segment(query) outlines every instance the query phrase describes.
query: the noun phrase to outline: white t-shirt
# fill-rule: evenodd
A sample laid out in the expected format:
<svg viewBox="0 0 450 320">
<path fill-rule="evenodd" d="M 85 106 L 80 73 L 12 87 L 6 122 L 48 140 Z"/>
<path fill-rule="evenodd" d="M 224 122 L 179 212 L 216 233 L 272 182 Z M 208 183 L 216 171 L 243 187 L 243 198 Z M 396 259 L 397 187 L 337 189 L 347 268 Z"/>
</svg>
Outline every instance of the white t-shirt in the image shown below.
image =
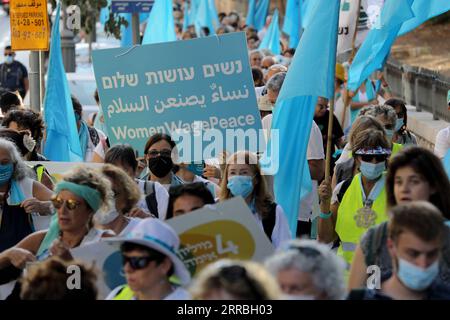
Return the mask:
<svg viewBox="0 0 450 320">
<path fill-rule="evenodd" d="M 344 113 L 345 105 L 342 96 L 336 100 L 334 113 L 340 124 L 344 132 L 347 129 L 351 126 L 351 122 L 350 124 L 351 118 L 350 107 L 347 108 L 346 111 L 344 123 L 342 123 L 343 113 Z"/>
<path fill-rule="evenodd" d="M 214 191 L 213 197 L 215 198 L 219 197 L 221 189 L 220 188 L 217 184 L 204 178 L 200 176 L 195 175 L 194 180 L 193 178 L 193 183 L 197 182 L 201 182 L 207 185 L 209 184 L 213 186 L 214 190 Z"/>
<path fill-rule="evenodd" d="M 447 151 L 450 147 L 450 126 L 448 127 L 443 129 L 439 131 L 436 137 L 435 144 L 434 152 L 439 158 L 443 159 L 446 155 Z"/>
<path fill-rule="evenodd" d="M 308 144 L 307 153 L 307 160 L 321 160 L 325 158 L 323 143 L 322 134 L 317 124 L 313 121 L 311 132 Z M 316 180 L 312 180 L 312 191 L 307 195 L 303 199 L 300 203 L 299 213 L 298 216 L 298 220 L 303 221 L 308 221 L 315 217 L 311 217 L 311 213 L 313 209 L 314 200 L 318 201 L 318 197 L 314 196 L 317 194 L 318 183 Z"/>
<path fill-rule="evenodd" d="M 288 222 L 284 211 L 280 205 L 277 205 L 276 210 L 276 218 L 274 227 L 272 233 L 271 237 L 272 243 L 275 248 L 279 247 L 282 242 L 292 239 L 290 230 Z M 254 214 L 258 224 L 264 232 L 264 229 L 260 215 Z"/>
<path fill-rule="evenodd" d="M 177 287 L 175 290 L 163 299 L 161 300 L 191 300 L 192 298 L 188 291 L 185 289 L 181 287 Z M 124 286 L 120 286 L 111 291 L 111 293 L 104 299 L 107 300 L 113 300 L 117 295 L 123 287 Z M 132 300 L 137 300 L 134 296 Z"/>
<path fill-rule="evenodd" d="M 262 87 L 256 87 L 255 90 L 256 97 L 257 99 L 261 97 L 262 97 L 262 93 L 266 87 L 264 86 L 260 86 Z"/>
<path fill-rule="evenodd" d="M 169 198 L 169 194 L 164 186 L 158 182 L 154 182 L 156 198 L 159 216 L 158 215 L 159 219 L 164 220 L 166 219 L 167 210 Z M 150 213 L 150 211 L 145 200 L 146 195 L 144 190 L 145 182 L 144 180 L 138 180 L 138 186 L 141 192 L 141 198 L 136 206 L 141 209 Z"/>
</svg>

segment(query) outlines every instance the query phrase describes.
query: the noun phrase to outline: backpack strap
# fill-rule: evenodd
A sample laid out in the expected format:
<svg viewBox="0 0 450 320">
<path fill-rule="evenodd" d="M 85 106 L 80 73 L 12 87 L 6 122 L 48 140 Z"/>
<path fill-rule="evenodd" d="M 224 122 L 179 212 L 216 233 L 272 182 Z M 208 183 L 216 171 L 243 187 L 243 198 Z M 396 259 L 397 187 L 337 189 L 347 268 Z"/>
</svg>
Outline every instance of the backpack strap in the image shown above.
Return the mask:
<svg viewBox="0 0 450 320">
<path fill-rule="evenodd" d="M 270 204 L 270 208 L 269 213 L 262 221 L 264 231 L 267 236 L 270 240 L 271 242 L 273 230 L 276 222 L 276 210 L 277 204 L 274 202 Z"/>
<path fill-rule="evenodd" d="M 155 185 L 152 181 L 146 181 L 144 186 L 144 190 L 146 195 L 145 200 L 148 208 L 152 214 L 159 218 L 159 215 L 157 202 L 155 189 Z M 150 182 L 150 186 L 151 187 L 147 188 L 147 182 L 148 184 Z"/>
<path fill-rule="evenodd" d="M 339 203 L 341 203 L 345 194 L 345 193 L 351 184 L 353 178 L 351 178 L 346 180 L 345 180 L 342 185 L 340 190 L 337 196 Z"/>
<path fill-rule="evenodd" d="M 382 240 L 387 233 L 387 227 L 389 223 L 385 222 L 371 229 L 368 238 L 368 251 L 365 257 L 366 266 L 375 265 L 376 263 L 376 257 L 378 257 L 380 252 L 379 252 L 382 247 Z"/>
</svg>

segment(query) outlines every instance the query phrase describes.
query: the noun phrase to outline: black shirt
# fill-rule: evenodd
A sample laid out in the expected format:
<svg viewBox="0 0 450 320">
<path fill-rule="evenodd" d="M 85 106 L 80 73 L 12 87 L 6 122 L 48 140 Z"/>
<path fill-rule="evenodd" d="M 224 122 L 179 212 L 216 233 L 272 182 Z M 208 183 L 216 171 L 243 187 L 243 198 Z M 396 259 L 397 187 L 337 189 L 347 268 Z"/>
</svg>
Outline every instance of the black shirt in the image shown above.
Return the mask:
<svg viewBox="0 0 450 320">
<path fill-rule="evenodd" d="M 322 134 L 324 149 L 324 150 L 326 154 L 327 140 L 328 132 L 328 128 L 329 110 L 326 110 L 324 116 L 320 117 L 314 117 L 314 120 L 318 126 Z M 334 114 L 333 116 L 333 120 L 332 143 L 332 147 L 331 154 L 333 155 L 335 151 L 335 147 L 340 139 L 344 136 L 344 133 L 340 124 L 338 120 Z"/>
<path fill-rule="evenodd" d="M 10 64 L 4 63 L 0 65 L 0 86 L 1 90 L 10 91 L 14 91 L 18 90 L 23 99 L 26 93 L 24 83 L 24 79 L 28 77 L 28 73 L 26 67 L 21 63 L 17 61 L 14 61 Z"/>
</svg>

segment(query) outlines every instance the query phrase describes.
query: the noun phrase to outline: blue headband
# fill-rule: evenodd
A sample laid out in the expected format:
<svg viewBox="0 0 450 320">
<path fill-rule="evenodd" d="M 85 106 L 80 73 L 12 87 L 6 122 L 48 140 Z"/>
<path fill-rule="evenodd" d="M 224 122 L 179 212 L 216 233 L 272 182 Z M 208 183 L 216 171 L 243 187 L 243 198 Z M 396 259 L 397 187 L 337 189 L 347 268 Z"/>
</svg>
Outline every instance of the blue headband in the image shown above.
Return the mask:
<svg viewBox="0 0 450 320">
<path fill-rule="evenodd" d="M 67 190 L 82 198 L 87 202 L 95 213 L 100 207 L 101 203 L 101 195 L 99 191 L 87 186 L 74 183 L 66 181 L 60 181 L 55 188 L 55 193 L 59 193 L 63 190 Z"/>
</svg>

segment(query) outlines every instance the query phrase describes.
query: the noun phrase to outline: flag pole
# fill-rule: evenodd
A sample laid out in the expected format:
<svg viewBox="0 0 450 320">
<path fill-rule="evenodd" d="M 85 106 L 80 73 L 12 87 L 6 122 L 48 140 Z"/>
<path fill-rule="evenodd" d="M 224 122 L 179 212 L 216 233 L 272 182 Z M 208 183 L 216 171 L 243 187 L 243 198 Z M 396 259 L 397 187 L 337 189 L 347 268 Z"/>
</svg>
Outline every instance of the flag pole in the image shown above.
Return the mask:
<svg viewBox="0 0 450 320">
<path fill-rule="evenodd" d="M 354 57 L 356 53 L 356 49 L 355 44 L 358 31 L 358 24 L 360 15 L 361 7 L 361 0 L 358 0 L 357 19 L 356 17 L 355 29 L 354 34 L 352 40 L 352 49 L 349 60 L 353 60 Z M 349 106 L 351 97 L 349 91 L 345 89 L 344 102 L 344 109 L 341 121 L 344 130 L 344 125 L 345 123 L 347 110 Z"/>
<path fill-rule="evenodd" d="M 335 95 L 335 85 L 336 65 L 337 47 L 338 37 L 336 37 L 335 51 L 334 55 L 335 59 L 333 70 L 333 77 L 332 88 L 329 111 L 328 127 L 327 138 L 326 156 L 325 171 L 325 179 L 329 179 L 331 172 L 331 156 L 332 136 L 334 117 Z M 339 28 L 339 15 L 338 13 L 337 25 L 336 30 L 340 29 Z"/>
</svg>

